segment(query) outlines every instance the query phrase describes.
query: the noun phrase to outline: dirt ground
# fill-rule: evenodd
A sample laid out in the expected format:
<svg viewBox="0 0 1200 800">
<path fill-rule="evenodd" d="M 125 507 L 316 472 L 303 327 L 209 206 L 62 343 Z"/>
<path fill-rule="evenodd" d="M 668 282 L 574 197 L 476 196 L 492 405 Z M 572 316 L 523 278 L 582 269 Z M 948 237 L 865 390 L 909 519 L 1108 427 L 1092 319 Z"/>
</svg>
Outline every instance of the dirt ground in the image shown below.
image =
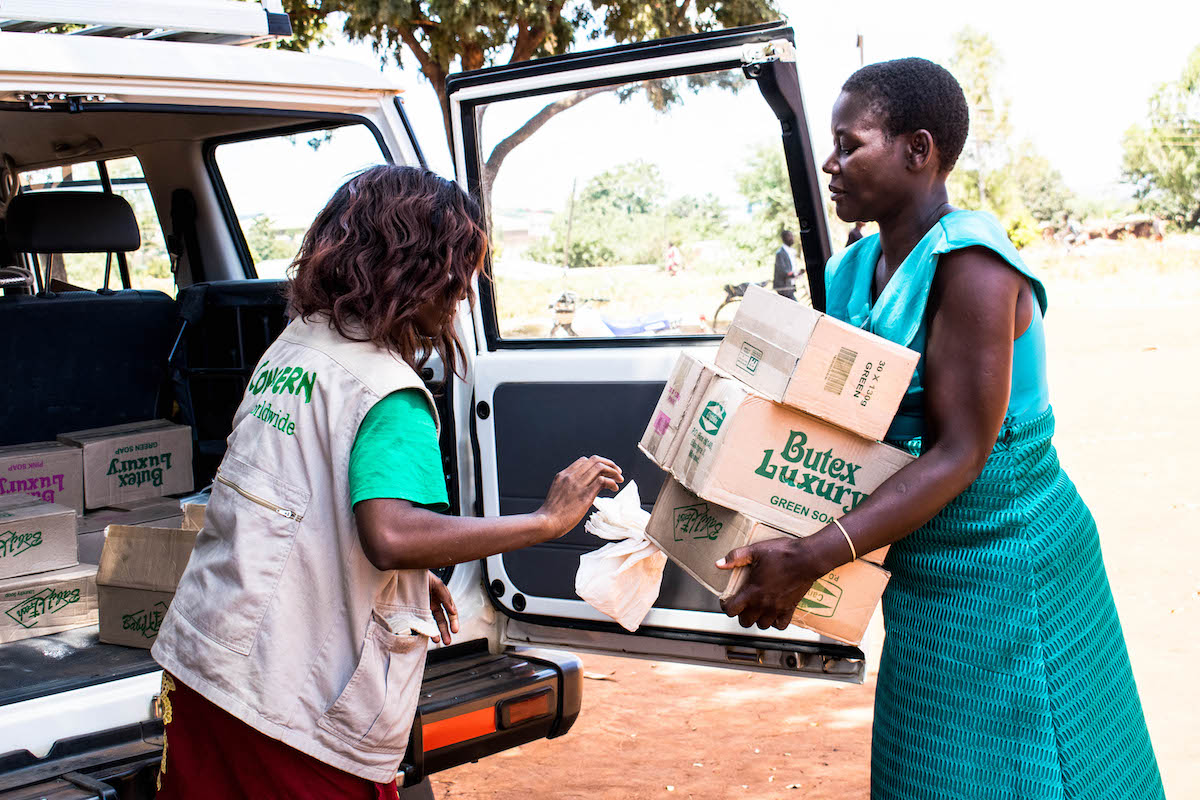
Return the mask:
<svg viewBox="0 0 1200 800">
<path fill-rule="evenodd" d="M 1085 280 L 1074 277 L 1048 280 L 1052 308 L 1047 318 L 1052 393 L 1058 424 L 1057 443 L 1062 461 L 1098 519 L 1108 568 L 1169 799 L 1193 796 L 1200 779 L 1200 738 L 1195 713 L 1200 697 L 1195 665 L 1200 654 L 1200 578 L 1196 524 L 1200 519 L 1199 454 L 1200 364 L 1200 250 L 1188 255 L 1189 267 L 1167 273 L 1130 270 Z M 862 686 L 586 655 L 583 713 L 568 736 L 525 746 L 436 776 L 434 788 L 437 797 L 506 800 L 644 798 L 865 798 L 868 794 L 870 734 L 875 669 Z M 883 633 L 876 618 L 873 654 Z"/>
</svg>

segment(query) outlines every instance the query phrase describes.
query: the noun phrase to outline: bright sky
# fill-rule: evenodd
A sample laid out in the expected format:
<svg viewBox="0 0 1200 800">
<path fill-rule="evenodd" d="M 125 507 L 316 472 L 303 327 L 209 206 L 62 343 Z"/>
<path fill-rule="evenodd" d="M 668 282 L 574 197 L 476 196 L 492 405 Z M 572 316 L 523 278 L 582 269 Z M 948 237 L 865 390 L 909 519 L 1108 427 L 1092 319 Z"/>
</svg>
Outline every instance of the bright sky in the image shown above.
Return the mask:
<svg viewBox="0 0 1200 800">
<path fill-rule="evenodd" d="M 1120 186 L 1121 138 L 1129 126 L 1145 118 L 1147 99 L 1160 83 L 1178 78 L 1189 53 L 1200 43 L 1200 1 L 1163 0 L 1142 11 L 1046 1 L 1012 0 L 1002 5 L 930 0 L 919 6 L 867 0 L 852 8 L 836 0 L 779 0 L 796 33 L 798 67 L 819 163 L 829 147 L 828 114 L 842 83 L 860 64 L 856 36 L 863 34 L 866 62 L 916 55 L 947 63 L 956 31 L 969 24 L 992 35 L 1003 58 L 999 89 L 1008 97 L 1016 140 L 1030 138 L 1076 191 L 1091 197 L 1123 197 L 1129 192 Z M 613 95 L 599 95 L 561 114 L 508 157 L 496 186 L 497 207 L 562 208 L 572 189 L 601 170 L 639 158 L 659 165 L 672 195 L 714 192 L 736 213 L 739 199 L 733 179 L 756 144 L 778 141 L 779 128 L 753 88 L 737 96 L 715 89 L 692 95 L 670 115 L 654 114 L 639 101 L 619 105 Z M 446 176 L 452 171 L 436 95 L 408 57 L 404 72 L 391 65 L 382 68 L 407 90 L 405 105 L 430 166 Z M 516 127 L 547 100 L 508 101 L 488 109 L 482 134 L 485 146 Z M 325 48 L 323 53 L 379 66 L 379 57 L 367 44 L 339 42 Z M 275 209 L 275 216 L 312 216 L 298 196 L 295 210 Z M 340 159 L 329 186 L 339 183 L 347 163 Z"/>
<path fill-rule="evenodd" d="M 1147 98 L 1159 83 L 1177 78 L 1191 49 L 1200 44 L 1200 4 L 1192 0 L 1164 0 L 1144 6 L 1106 6 L 1094 4 L 1020 0 L 999 4 L 928 0 L 918 5 L 867 0 L 856 5 L 831 0 L 781 0 L 780 6 L 796 31 L 799 69 L 816 143 L 823 148 L 827 140 L 828 112 L 842 82 L 858 65 L 857 33 L 863 33 L 867 62 L 917 54 L 944 63 L 951 53 L 953 34 L 968 24 L 991 34 L 1005 60 L 1000 87 L 1009 99 L 1017 139 L 1030 137 L 1076 190 L 1090 195 L 1117 192 L 1123 131 L 1144 117 Z M 451 166 L 435 94 L 410 60 L 398 81 L 407 88 L 407 109 L 431 166 L 448 175 Z M 338 45 L 329 53 L 378 65 L 378 58 L 368 47 Z M 710 124 L 717 127 L 737 121 L 714 119 Z M 585 114 L 584 104 L 569 113 Z"/>
</svg>

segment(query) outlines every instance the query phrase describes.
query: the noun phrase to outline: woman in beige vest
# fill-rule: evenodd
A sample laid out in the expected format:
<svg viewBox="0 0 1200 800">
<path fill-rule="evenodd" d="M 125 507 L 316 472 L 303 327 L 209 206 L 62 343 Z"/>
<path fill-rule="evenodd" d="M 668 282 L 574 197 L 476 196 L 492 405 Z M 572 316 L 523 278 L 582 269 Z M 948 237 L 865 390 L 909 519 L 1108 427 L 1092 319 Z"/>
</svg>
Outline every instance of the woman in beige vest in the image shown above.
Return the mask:
<svg viewBox="0 0 1200 800">
<path fill-rule="evenodd" d="M 262 357 L 240 405 L 194 551 L 152 652 L 164 670 L 166 734 L 159 797 L 396 798 L 395 778 L 411 729 L 429 640 L 448 642 L 458 626 L 451 595 L 429 569 L 483 558 L 557 538 L 578 524 L 601 489 L 615 490 L 622 478 L 619 467 L 602 457 L 581 458 L 557 476 L 538 512 L 490 519 L 437 514 L 448 507 L 433 400 L 416 371 L 436 352 L 450 374 L 466 357 L 453 329 L 455 309 L 474 300 L 473 283 L 485 260 L 487 241 L 478 205 L 457 186 L 424 169 L 380 165 L 354 177 L 337 191 L 305 236 L 288 289 L 294 320 Z"/>
</svg>

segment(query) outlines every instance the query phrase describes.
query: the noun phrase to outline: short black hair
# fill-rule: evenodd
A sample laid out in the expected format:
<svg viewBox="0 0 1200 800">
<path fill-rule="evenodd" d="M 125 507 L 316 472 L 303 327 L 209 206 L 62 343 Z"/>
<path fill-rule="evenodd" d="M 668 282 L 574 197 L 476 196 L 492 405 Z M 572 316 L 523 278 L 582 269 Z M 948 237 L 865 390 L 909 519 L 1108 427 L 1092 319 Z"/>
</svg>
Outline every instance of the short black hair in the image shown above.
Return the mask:
<svg viewBox="0 0 1200 800">
<path fill-rule="evenodd" d="M 886 134 L 893 137 L 922 129 L 929 131 L 939 151 L 939 166 L 946 173 L 953 168 L 965 145 L 969 128 L 969 110 L 962 88 L 952 74 L 942 66 L 922 58 L 911 57 L 867 65 L 855 72 L 842 86 L 843 92 L 862 96 L 881 113 Z"/>
</svg>

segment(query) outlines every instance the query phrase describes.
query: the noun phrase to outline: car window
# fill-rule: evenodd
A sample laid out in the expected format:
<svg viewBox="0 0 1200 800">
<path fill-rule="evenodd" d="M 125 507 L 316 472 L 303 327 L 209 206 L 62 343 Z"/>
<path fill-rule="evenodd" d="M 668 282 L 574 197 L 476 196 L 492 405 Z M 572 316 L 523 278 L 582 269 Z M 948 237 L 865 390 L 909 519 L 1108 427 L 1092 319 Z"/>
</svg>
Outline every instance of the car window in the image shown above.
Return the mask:
<svg viewBox="0 0 1200 800">
<path fill-rule="evenodd" d="M 213 160 L 248 248 L 255 276 L 262 278 L 282 278 L 299 249 L 304 234 L 316 215 L 342 183 L 365 168 L 386 162 L 386 158 L 372 131 L 365 125 L 356 125 L 262 137 L 218 144 L 213 151 Z"/>
<path fill-rule="evenodd" d="M 106 172 L 112 192 L 125 198 L 133 209 L 141 236 L 141 247 L 125 256 L 130 275 L 131 288 L 160 290 L 174 297 L 176 286 L 162 228 L 139 160 L 134 155 L 100 161 L 89 161 L 24 172 L 19 175 L 20 191 L 26 192 L 69 191 L 106 191 L 101 170 Z M 109 273 L 108 288 L 122 288 L 116 259 L 102 253 L 69 253 L 42 256 L 42 269 L 50 259 L 52 278 L 86 289 L 97 289 L 103 286 L 107 266 Z"/>
<path fill-rule="evenodd" d="M 773 283 L 783 228 L 796 229 L 795 212 L 782 149 L 779 124 L 754 84 L 738 68 L 675 78 L 498 100 L 477 108 L 477 154 L 493 237 L 492 292 L 499 338 L 506 340 L 585 337 L 619 338 L 715 334 L 727 325 L 746 283 Z M 793 251 L 784 253 L 785 275 L 800 270 L 800 256 Z M 794 279 L 805 303 L 804 278 Z"/>
</svg>

